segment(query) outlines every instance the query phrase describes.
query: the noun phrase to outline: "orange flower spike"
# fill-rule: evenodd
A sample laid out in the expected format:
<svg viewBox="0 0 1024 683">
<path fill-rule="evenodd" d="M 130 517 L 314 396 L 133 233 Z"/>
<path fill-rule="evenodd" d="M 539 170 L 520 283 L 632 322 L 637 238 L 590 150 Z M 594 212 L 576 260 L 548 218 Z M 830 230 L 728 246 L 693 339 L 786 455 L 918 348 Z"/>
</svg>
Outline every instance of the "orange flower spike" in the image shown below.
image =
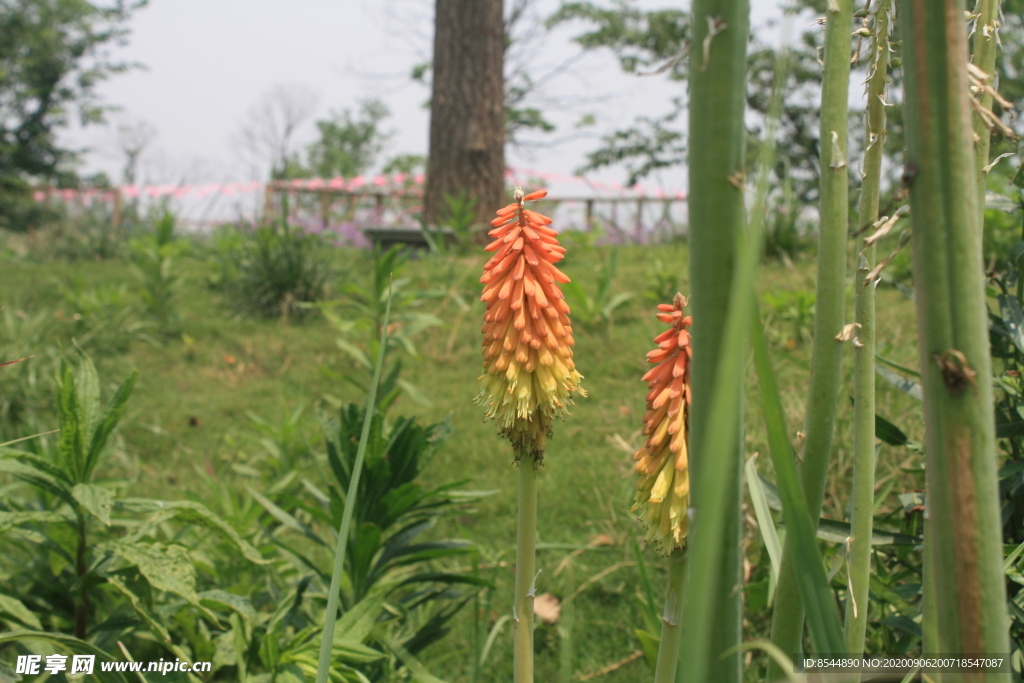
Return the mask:
<svg viewBox="0 0 1024 683">
<path fill-rule="evenodd" d="M 571 359 L 573 339 L 566 305 L 558 282 L 568 282 L 568 278 L 552 265 L 563 258 L 564 250 L 558 243 L 555 231 L 547 227 L 552 219 L 524 208 L 524 202 L 544 198 L 546 190 L 525 194 L 517 188 L 514 203 L 499 210 L 489 234 L 495 240 L 484 249 L 493 254 L 485 265 L 480 281 L 485 285 L 481 299 L 487 304 L 483 329 L 484 371 L 480 377 L 481 391 L 476 401 L 487 409 L 487 417 L 498 420 L 500 433 L 512 442 L 517 460 L 525 454 L 540 464 L 554 419 L 567 415 L 575 393 L 586 396 L 580 385 L 582 378 Z"/>
<path fill-rule="evenodd" d="M 647 354 L 648 361 L 656 365 L 642 377 L 648 384 L 647 404 L 642 433 L 648 438 L 634 456 L 636 473 L 640 476 L 636 498 L 632 509 L 647 527 L 647 539 L 666 555 L 684 546 L 688 532 L 689 482 L 687 433 L 688 429 L 690 365 L 690 333 L 691 317 L 681 315 L 688 301 L 682 294 L 677 294 L 672 304 L 659 304 L 657 318 L 671 327 L 656 337 L 657 348 Z"/>
</svg>

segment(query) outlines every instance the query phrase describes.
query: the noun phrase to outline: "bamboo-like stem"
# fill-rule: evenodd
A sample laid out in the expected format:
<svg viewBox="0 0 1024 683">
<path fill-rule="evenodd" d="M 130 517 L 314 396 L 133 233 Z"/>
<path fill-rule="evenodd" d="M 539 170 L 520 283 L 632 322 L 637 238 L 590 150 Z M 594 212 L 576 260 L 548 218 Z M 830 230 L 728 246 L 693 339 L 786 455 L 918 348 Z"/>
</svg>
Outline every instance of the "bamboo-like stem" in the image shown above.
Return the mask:
<svg viewBox="0 0 1024 683">
<path fill-rule="evenodd" d="M 930 557 L 939 652 L 989 654 L 1009 652 L 1009 643 L 1002 552 L 990 352 L 978 223 L 980 217 L 978 193 L 963 190 L 976 187 L 967 69 L 967 46 L 963 0 L 909 0 L 900 8 L 905 71 L 906 179 L 909 189 L 913 235 L 913 259 L 925 417 L 927 510 L 930 540 L 925 551 Z M 1009 681 L 1010 675 L 963 674 L 959 680 Z"/>
<path fill-rule="evenodd" d="M 716 373 L 725 365 L 738 369 L 746 364 L 742 345 L 732 345 L 725 327 L 730 308 L 739 305 L 729 288 L 738 274 L 736 264 L 738 247 L 744 223 L 744 161 L 747 45 L 749 33 L 749 0 L 694 0 L 689 78 L 689 225 L 691 308 L 694 321 L 692 343 L 697 362 L 693 366 L 691 384 L 693 398 L 690 419 L 692 505 L 694 512 L 690 550 L 686 624 L 681 671 L 684 681 L 739 683 L 742 674 L 741 653 L 721 655 L 742 641 L 741 581 L 742 421 L 738 419 L 730 429 L 713 437 L 717 440 L 715 453 L 707 452 L 713 396 L 720 393 L 730 415 L 742 414 L 742 372 L 716 387 Z M 710 560 L 709 565 L 696 562 L 697 556 Z"/>
<path fill-rule="evenodd" d="M 985 84 L 996 87 L 995 67 L 998 45 L 997 35 L 1001 0 L 977 0 L 974 12 L 977 16 L 972 43 L 973 50 L 972 63 L 988 75 Z M 983 227 L 984 201 L 986 190 L 991 141 L 991 131 L 977 112 L 972 112 L 973 131 L 977 138 L 974 146 L 980 221 L 978 225 L 979 235 Z M 993 95 L 984 91 L 979 98 L 981 106 L 990 110 L 993 103 Z"/>
<path fill-rule="evenodd" d="M 848 565 L 849 591 L 846 604 L 845 632 L 848 655 L 857 656 L 863 655 L 867 618 L 874 502 L 876 445 L 875 422 L 875 282 L 864 283 L 863 278 L 875 264 L 876 248 L 873 243 L 863 250 L 858 258 L 856 281 L 856 322 L 859 326 L 855 337 L 854 402 L 854 430 L 851 534 Z M 867 99 L 866 122 L 868 145 L 864 154 L 862 187 L 858 205 L 858 235 L 878 220 L 881 170 L 886 131 L 885 92 L 888 77 L 890 32 L 892 8 L 890 0 L 880 0 L 874 14 L 872 50 L 866 92 Z"/>
<path fill-rule="evenodd" d="M 519 458 L 517 534 L 517 549 L 515 571 L 514 602 L 514 683 L 532 683 L 534 670 L 534 651 L 533 646 L 535 581 L 535 556 L 537 509 L 537 466 L 532 457 L 524 456 Z"/>
<path fill-rule="evenodd" d="M 802 459 L 800 474 L 808 509 L 816 528 L 821 509 L 831 452 L 839 384 L 842 346 L 835 338 L 844 325 L 846 254 L 848 227 L 848 206 L 847 131 L 852 15 L 852 0 L 830 0 L 826 22 L 821 114 L 820 150 L 820 217 L 814 337 Z M 770 640 L 789 656 L 801 650 L 805 613 L 797 583 L 793 541 L 788 536 L 784 545 Z M 777 680 L 785 675 L 773 661 L 769 669 L 769 680 Z"/>
<path fill-rule="evenodd" d="M 669 558 L 669 572 L 667 592 L 665 601 L 654 683 L 675 683 L 682 635 L 681 623 L 685 602 L 686 570 L 685 551 L 676 549 Z"/>
</svg>

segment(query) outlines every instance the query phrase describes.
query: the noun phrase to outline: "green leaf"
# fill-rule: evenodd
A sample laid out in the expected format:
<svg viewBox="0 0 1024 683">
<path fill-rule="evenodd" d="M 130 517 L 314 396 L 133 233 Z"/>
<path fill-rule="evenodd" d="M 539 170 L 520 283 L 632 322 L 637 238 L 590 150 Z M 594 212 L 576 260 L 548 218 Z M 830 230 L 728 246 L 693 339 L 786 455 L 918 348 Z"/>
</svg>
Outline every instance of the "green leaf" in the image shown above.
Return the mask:
<svg viewBox="0 0 1024 683">
<path fill-rule="evenodd" d="M 109 526 L 111 510 L 114 496 L 113 491 L 107 488 L 92 484 L 78 483 L 71 490 L 72 495 L 84 509 L 102 521 L 104 525 Z"/>
<path fill-rule="evenodd" d="M 99 413 L 100 388 L 98 375 L 95 367 L 89 355 L 82 354 L 75 376 L 76 389 L 80 414 L 80 425 L 87 440 L 95 429 Z"/>
<path fill-rule="evenodd" d="M 118 388 L 94 430 L 90 434 L 89 449 L 86 457 L 84 475 L 86 479 L 90 476 L 110 435 L 124 414 L 127 402 L 138 376 L 138 372 L 133 372 Z"/>
<path fill-rule="evenodd" d="M 393 279 L 388 287 L 385 311 L 381 327 L 381 334 L 377 359 L 366 403 L 362 429 L 348 490 L 346 494 L 344 510 L 337 537 L 332 575 L 328 596 L 323 638 L 317 664 L 316 683 L 328 683 L 336 616 L 350 526 L 356 501 L 359 481 L 365 457 L 366 449 L 377 403 L 377 392 L 386 349 L 394 285 Z M 397 258 L 397 249 L 387 252 L 393 258 Z"/>
<path fill-rule="evenodd" d="M 905 446 L 908 442 L 908 438 L 900 429 L 877 413 L 875 416 L 875 432 L 877 437 L 889 445 L 898 446 Z"/>
<path fill-rule="evenodd" d="M 60 523 L 73 524 L 75 521 L 73 517 L 66 516 L 58 512 L 44 511 L 18 511 L 12 512 L 0 511 L 0 535 L 4 534 L 15 528 L 24 524 L 41 523 L 39 524 L 54 523 Z"/>
<path fill-rule="evenodd" d="M 660 637 L 652 634 L 640 629 L 635 629 L 634 632 L 639 640 L 646 660 L 652 670 L 656 668 L 657 662 L 658 651 L 660 643 Z"/>
<path fill-rule="evenodd" d="M 49 492 L 74 506 L 75 502 L 68 487 L 63 482 L 59 481 L 47 473 L 37 468 L 9 458 L 0 458 L 0 472 L 9 474 L 31 485 Z"/>
<path fill-rule="evenodd" d="M 335 622 L 335 640 L 345 640 L 362 642 L 368 638 L 375 625 L 386 600 L 386 592 L 382 590 L 375 590 L 369 594 L 353 606 Z"/>
<path fill-rule="evenodd" d="M 175 594 L 192 604 L 199 605 L 199 600 L 196 590 L 196 581 L 195 570 L 192 559 L 187 550 L 179 545 L 164 545 L 157 543 L 152 544 L 137 542 L 112 541 L 98 545 L 99 550 L 112 553 L 138 569 L 153 588 Z"/>
<path fill-rule="evenodd" d="M 757 374 L 762 394 L 763 410 L 772 459 L 774 464 L 785 515 L 789 528 L 787 532 L 794 539 L 794 566 L 798 568 L 798 585 L 806 610 L 810 634 L 816 651 L 822 653 L 843 653 L 846 648 L 842 630 L 837 615 L 833 596 L 815 540 L 814 528 L 801 487 L 796 468 L 794 452 L 788 438 L 786 421 L 763 328 L 756 312 L 752 319 L 752 343 Z"/>
<path fill-rule="evenodd" d="M 215 589 L 199 592 L 197 596 L 201 604 L 208 606 L 211 604 L 237 612 L 250 626 L 257 620 L 257 614 L 250 600 L 244 596 L 238 595 L 219 589 Z"/>
<path fill-rule="evenodd" d="M 1020 351 L 1024 352 L 1024 311 L 1022 311 L 1020 303 L 1016 296 L 1004 294 L 1000 294 L 997 298 L 1003 323 L 1013 343 Z"/>
<path fill-rule="evenodd" d="M 192 501 L 162 501 L 147 499 L 122 499 L 115 502 L 114 506 L 140 512 L 157 513 L 149 521 L 149 525 L 156 525 L 172 519 L 196 526 L 207 528 L 218 533 L 236 545 L 246 559 L 257 564 L 265 564 L 269 562 L 247 541 L 243 539 L 233 527 L 202 504 Z"/>
<path fill-rule="evenodd" d="M 82 426 L 80 422 L 82 412 L 79 406 L 74 375 L 70 367 L 66 363 L 62 363 L 62 378 L 58 395 L 58 413 L 60 429 L 60 438 L 57 445 L 60 464 L 71 480 L 77 483 L 83 481 L 82 476 L 85 456 L 83 443 Z"/>
<path fill-rule="evenodd" d="M 326 547 L 327 543 L 314 531 L 309 527 L 298 520 L 292 515 L 284 510 L 261 494 L 250 487 L 246 487 L 257 502 L 269 513 L 285 527 L 300 534 L 320 545 Z"/>
<path fill-rule="evenodd" d="M 1024 552 L 1024 543 L 1022 543 L 1013 550 L 1005 559 L 1003 563 L 1003 569 L 1004 573 L 1008 573 L 1010 571 L 1018 557 Z"/>
<path fill-rule="evenodd" d="M 0 615 L 6 614 L 6 615 L 22 625 L 37 630 L 42 630 L 42 626 L 37 616 L 22 603 L 19 599 L 0 593 Z"/>
<path fill-rule="evenodd" d="M 845 543 L 852 533 L 850 524 L 846 522 L 820 518 L 817 536 L 819 539 L 835 543 Z M 873 528 L 871 539 L 871 546 L 918 546 L 924 541 L 919 537 Z"/>
<path fill-rule="evenodd" d="M 162 623 L 149 613 L 143 600 L 119 572 L 106 575 L 107 582 L 128 599 L 130 605 L 148 626 L 152 634 L 166 647 L 177 655 L 182 656 L 183 652 L 173 644 L 169 633 Z"/>
<path fill-rule="evenodd" d="M 778 580 L 782 554 L 782 548 L 763 487 L 761 484 L 762 480 L 757 471 L 754 456 L 747 460 L 745 468 L 746 472 L 746 479 L 759 528 L 767 550 L 775 579 Z"/>
</svg>

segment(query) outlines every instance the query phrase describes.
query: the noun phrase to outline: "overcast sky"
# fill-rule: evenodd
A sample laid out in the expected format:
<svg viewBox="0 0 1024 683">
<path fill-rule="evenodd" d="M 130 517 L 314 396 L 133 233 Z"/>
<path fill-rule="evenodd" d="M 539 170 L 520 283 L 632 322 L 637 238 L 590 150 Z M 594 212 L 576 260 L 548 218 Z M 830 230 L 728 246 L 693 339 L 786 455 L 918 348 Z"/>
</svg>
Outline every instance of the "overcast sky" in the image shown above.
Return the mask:
<svg viewBox="0 0 1024 683">
<path fill-rule="evenodd" d="M 395 132 L 384 156 L 405 153 L 426 154 L 429 116 L 423 105 L 430 93 L 408 77 L 413 65 L 430 59 L 434 0 L 153 0 L 131 20 L 129 45 L 116 51 L 124 59 L 141 63 L 146 68 L 115 76 L 99 87 L 103 99 L 124 109 L 111 117 L 111 125 L 68 132 L 71 143 L 89 148 L 85 171 L 105 170 L 118 181 L 123 163 L 113 128 L 119 123 L 147 122 L 158 134 L 143 159 L 143 180 L 158 183 L 254 180 L 251 169 L 243 163 L 236 136 L 249 111 L 271 87 L 279 84 L 300 86 L 318 94 L 315 118 L 325 118 L 331 110 L 355 109 L 364 98 L 381 98 L 392 112 L 384 127 Z M 583 54 L 568 71 L 546 83 L 540 96 L 568 104 L 567 110 L 547 112 L 560 129 L 549 138 L 564 141 L 523 150 L 509 148 L 508 165 L 555 173 L 570 173 L 584 162 L 586 153 L 597 146 L 599 136 L 627 125 L 637 117 L 664 114 L 684 86 L 660 76 L 639 77 L 623 75 L 610 52 Z M 585 27 L 577 22 L 554 31 L 535 44 L 531 72 L 539 76 L 581 53 L 571 39 Z M 762 24 L 775 11 L 775 0 L 754 0 L 754 25 Z M 681 188 L 685 177 L 681 170 L 666 173 L 649 184 Z M 596 124 L 582 136 L 573 127 L 583 114 L 596 114 Z M 542 18 L 557 8 L 558 0 L 537 0 L 536 15 Z M 311 119 L 297 135 L 299 143 L 309 143 L 316 132 Z M 618 169 L 595 176 L 607 180 L 624 181 L 625 171 Z M 672 7 L 671 1 L 637 0 L 639 7 Z"/>
</svg>

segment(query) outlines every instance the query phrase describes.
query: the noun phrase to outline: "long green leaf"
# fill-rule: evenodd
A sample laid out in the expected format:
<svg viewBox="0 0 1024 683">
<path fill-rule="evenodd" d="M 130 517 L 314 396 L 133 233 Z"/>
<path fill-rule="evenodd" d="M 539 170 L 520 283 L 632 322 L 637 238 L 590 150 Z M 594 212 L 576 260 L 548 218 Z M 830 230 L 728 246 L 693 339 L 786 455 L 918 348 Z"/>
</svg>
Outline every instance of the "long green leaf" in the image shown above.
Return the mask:
<svg viewBox="0 0 1024 683">
<path fill-rule="evenodd" d="M 774 578 L 777 582 L 781 559 L 782 549 L 764 489 L 762 485 L 762 480 L 757 471 L 754 457 L 750 457 L 745 467 L 747 483 L 759 528 L 768 553 Z"/>
<path fill-rule="evenodd" d="M 758 316 L 752 318 L 752 343 L 770 448 L 788 527 L 787 538 L 793 538 L 796 580 L 806 611 L 808 625 L 815 650 L 820 653 L 838 654 L 845 651 L 845 641 L 836 611 L 834 600 L 815 541 L 815 529 L 801 489 L 796 467 L 795 455 L 787 435 L 786 421 L 763 329 Z"/>
<path fill-rule="evenodd" d="M 389 286 L 381 333 L 378 355 L 366 403 L 362 432 L 357 452 L 336 544 L 334 564 L 325 617 L 325 622 L 316 676 L 316 683 L 327 683 L 330 673 L 331 653 L 347 544 L 365 453 L 376 405 L 376 397 L 387 344 L 387 330 L 389 325 L 393 291 L 393 283 Z"/>
</svg>

